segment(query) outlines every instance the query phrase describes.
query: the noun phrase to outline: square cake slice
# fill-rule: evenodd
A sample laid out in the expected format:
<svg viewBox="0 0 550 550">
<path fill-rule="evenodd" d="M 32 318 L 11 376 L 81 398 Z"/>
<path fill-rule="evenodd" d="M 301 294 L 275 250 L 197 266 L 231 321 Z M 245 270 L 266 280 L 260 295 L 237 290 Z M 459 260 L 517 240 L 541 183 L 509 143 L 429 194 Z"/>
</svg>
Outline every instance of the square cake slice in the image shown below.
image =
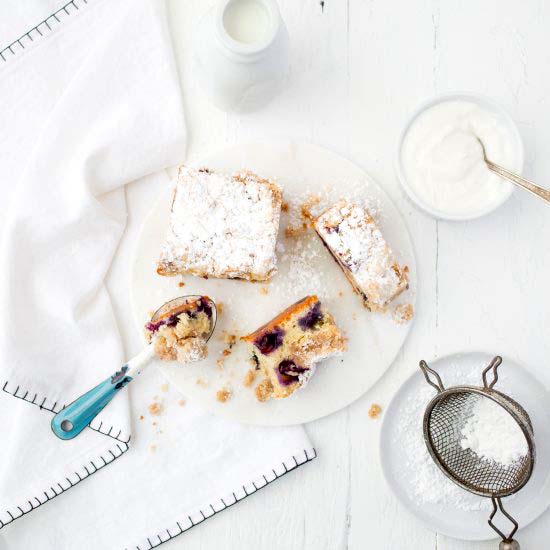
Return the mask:
<svg viewBox="0 0 550 550">
<path fill-rule="evenodd" d="M 258 387 L 256 392 L 258 399 L 264 400 L 268 397 L 286 398 L 306 383 L 312 375 L 317 362 L 333 355 L 341 353 L 346 349 L 346 340 L 336 325 L 332 316 L 322 305 L 316 296 L 308 296 L 289 307 L 269 322 L 250 334 L 241 338 L 250 346 L 252 359 L 265 378 L 264 382 Z"/>
<path fill-rule="evenodd" d="M 168 233 L 160 255 L 157 271 L 160 275 L 191 274 L 202 277 L 235 278 L 257 281 L 266 281 L 276 272 L 276 259 L 275 248 L 278 231 L 282 197 L 281 190 L 274 182 L 261 178 L 250 172 L 242 172 L 231 176 L 217 173 L 205 168 L 199 169 L 181 166 L 179 172 L 173 199 Z"/>
<path fill-rule="evenodd" d="M 372 311 L 384 311 L 389 303 L 408 287 L 408 268 L 399 266 L 381 232 L 366 209 L 358 205 L 342 200 L 322 213 L 314 222 L 315 230 L 350 282 L 355 291 L 362 297 L 365 307 Z"/>
</svg>

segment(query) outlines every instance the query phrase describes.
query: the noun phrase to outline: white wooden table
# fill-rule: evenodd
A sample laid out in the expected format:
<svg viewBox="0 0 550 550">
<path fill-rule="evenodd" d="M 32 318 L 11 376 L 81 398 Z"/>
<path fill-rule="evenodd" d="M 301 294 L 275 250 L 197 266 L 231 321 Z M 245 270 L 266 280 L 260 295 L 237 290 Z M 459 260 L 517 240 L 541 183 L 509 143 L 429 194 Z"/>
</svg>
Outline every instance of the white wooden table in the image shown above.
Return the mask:
<svg viewBox="0 0 550 550">
<path fill-rule="evenodd" d="M 383 184 L 406 218 L 417 252 L 419 287 L 415 325 L 398 359 L 379 384 L 352 406 L 306 427 L 320 455 L 316 461 L 165 545 L 167 549 L 271 549 L 322 550 L 364 549 L 480 550 L 497 548 L 495 543 L 464 543 L 429 532 L 402 508 L 389 491 L 382 476 L 378 452 L 380 422 L 369 419 L 366 413 L 373 401 L 385 407 L 398 387 L 422 357 L 429 359 L 462 350 L 485 350 L 509 355 L 529 366 L 548 385 L 550 302 L 550 208 L 518 191 L 506 205 L 487 218 L 467 223 L 436 222 L 407 202 L 394 174 L 396 143 L 407 114 L 422 100 L 440 92 L 455 90 L 477 91 L 501 102 L 518 123 L 527 147 L 525 175 L 550 186 L 550 3 L 543 0 L 467 0 L 460 2 L 440 0 L 391 1 L 378 0 L 279 0 L 290 32 L 292 45 L 290 81 L 280 96 L 261 111 L 246 115 L 225 114 L 210 105 L 203 97 L 191 73 L 189 31 L 210 3 L 203 0 L 171 0 L 168 7 L 184 94 L 190 139 L 187 157 L 197 157 L 210 149 L 245 141 L 293 138 L 325 146 L 355 161 Z M 522 550 L 542 549 L 550 535 L 550 512 L 521 532 Z"/>
</svg>

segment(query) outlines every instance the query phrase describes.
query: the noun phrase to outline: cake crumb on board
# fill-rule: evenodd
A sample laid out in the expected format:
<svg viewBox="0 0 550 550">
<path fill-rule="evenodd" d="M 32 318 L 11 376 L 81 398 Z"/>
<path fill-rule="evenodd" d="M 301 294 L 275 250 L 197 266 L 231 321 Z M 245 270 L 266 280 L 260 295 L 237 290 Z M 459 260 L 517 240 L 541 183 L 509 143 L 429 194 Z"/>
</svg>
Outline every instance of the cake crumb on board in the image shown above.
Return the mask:
<svg viewBox="0 0 550 550">
<path fill-rule="evenodd" d="M 404 324 L 408 322 L 413 318 L 414 314 L 414 309 L 411 303 L 404 304 L 399 304 L 394 307 L 392 311 L 392 319 L 398 324 Z"/>
<path fill-rule="evenodd" d="M 268 287 L 262 287 L 259 289 L 259 293 L 263 295 L 267 295 L 269 292 L 269 291 Z"/>
<path fill-rule="evenodd" d="M 179 399 L 178 401 L 178 405 L 181 407 L 183 407 L 185 404 L 185 400 L 183 399 Z"/>
<path fill-rule="evenodd" d="M 245 387 L 249 387 L 254 383 L 256 376 L 256 371 L 253 369 L 249 369 L 246 374 L 243 380 L 243 386 Z"/>
<path fill-rule="evenodd" d="M 229 346 L 230 349 L 237 341 L 237 336 L 234 334 L 224 331 L 222 336 L 223 342 Z"/>
<path fill-rule="evenodd" d="M 271 396 L 273 392 L 273 386 L 271 382 L 268 378 L 263 379 L 255 389 L 255 394 L 258 401 L 263 402 L 267 401 Z"/>
<path fill-rule="evenodd" d="M 231 390 L 226 388 L 222 388 L 216 392 L 216 400 L 221 403 L 225 403 L 226 402 L 230 399 L 232 394 Z"/>
<path fill-rule="evenodd" d="M 375 403 L 373 403 L 370 408 L 368 412 L 368 416 L 372 419 L 377 419 L 380 415 L 382 410 L 381 406 Z"/>
<path fill-rule="evenodd" d="M 167 392 L 169 388 L 169 387 L 168 383 L 164 383 L 160 386 L 160 390 L 163 392 Z"/>
<path fill-rule="evenodd" d="M 203 378 L 198 378 L 196 381 L 196 385 L 200 386 L 201 387 L 206 388 L 208 386 L 207 382 L 202 379 Z"/>
</svg>

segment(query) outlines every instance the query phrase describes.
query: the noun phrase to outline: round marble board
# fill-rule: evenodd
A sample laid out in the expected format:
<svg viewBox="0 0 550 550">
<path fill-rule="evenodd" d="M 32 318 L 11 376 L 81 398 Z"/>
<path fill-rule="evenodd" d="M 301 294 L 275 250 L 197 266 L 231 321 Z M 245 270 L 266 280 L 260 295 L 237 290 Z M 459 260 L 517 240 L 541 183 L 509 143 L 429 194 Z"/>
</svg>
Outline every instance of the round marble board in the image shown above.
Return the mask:
<svg viewBox="0 0 550 550">
<path fill-rule="evenodd" d="M 326 207 L 343 197 L 366 202 L 400 263 L 410 268 L 410 288 L 391 304 L 414 304 L 416 268 L 412 245 L 403 218 L 381 187 L 358 166 L 323 148 L 305 144 L 254 144 L 234 146 L 208 155 L 198 165 L 229 173 L 245 168 L 265 177 L 274 178 L 283 189 L 283 200 L 289 204 L 289 211 L 282 214 L 277 248 L 278 272 L 267 284 L 234 280 L 204 279 L 191 276 L 161 277 L 156 272 L 156 262 L 169 222 L 172 188 L 163 193 L 145 220 L 137 244 L 131 272 L 131 296 L 135 319 L 140 332 L 152 312 L 166 301 L 184 294 L 206 294 L 222 306 L 215 333 L 210 341 L 208 359 L 185 366 L 155 361 L 166 377 L 190 400 L 211 411 L 243 422 L 260 425 L 288 425 L 308 422 L 342 409 L 370 389 L 389 367 L 403 344 L 412 323 L 397 323 L 391 313 L 375 314 L 366 310 L 337 265 L 311 229 L 292 236 L 285 235 L 285 228 L 300 226 L 299 206 L 314 194 L 322 199 L 315 209 Z M 228 346 L 223 340 L 224 333 L 242 335 L 253 331 L 288 306 L 308 294 L 316 294 L 332 313 L 338 325 L 349 339 L 347 353 L 321 362 L 308 385 L 287 399 L 258 402 L 252 387 L 243 387 L 243 378 L 251 367 L 245 346 L 238 341 L 227 357 L 221 354 Z M 231 389 L 231 398 L 224 403 L 217 402 L 216 393 L 219 389 Z"/>
</svg>

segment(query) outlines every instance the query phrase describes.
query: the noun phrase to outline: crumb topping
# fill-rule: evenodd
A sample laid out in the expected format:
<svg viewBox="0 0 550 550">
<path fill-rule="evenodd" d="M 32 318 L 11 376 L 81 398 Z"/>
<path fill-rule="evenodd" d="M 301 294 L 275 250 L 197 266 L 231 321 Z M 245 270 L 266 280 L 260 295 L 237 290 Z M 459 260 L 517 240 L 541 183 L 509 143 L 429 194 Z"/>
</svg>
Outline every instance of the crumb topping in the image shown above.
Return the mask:
<svg viewBox="0 0 550 550">
<path fill-rule="evenodd" d="M 267 401 L 271 396 L 273 392 L 273 386 L 269 378 L 265 378 L 265 379 L 261 381 L 255 389 L 255 394 L 258 401 L 263 402 Z"/>
<path fill-rule="evenodd" d="M 268 279 L 275 271 L 276 265 L 275 247 L 278 230 L 281 204 L 281 191 L 275 183 L 262 179 L 250 172 L 241 172 L 232 176 L 182 166 L 179 172 L 177 186 L 173 202 L 169 233 L 161 251 L 159 266 L 161 274 L 169 274 L 181 271 L 210 276 L 228 278 L 235 277 L 262 280 Z"/>
<path fill-rule="evenodd" d="M 216 400 L 221 403 L 225 403 L 226 402 L 231 398 L 232 394 L 231 390 L 226 388 L 221 388 L 223 389 L 218 390 L 216 394 Z"/>
<path fill-rule="evenodd" d="M 156 402 L 152 403 L 148 406 L 148 411 L 151 416 L 159 416 L 163 411 L 163 406 L 161 403 Z"/>
<path fill-rule="evenodd" d="M 243 386 L 246 387 L 250 387 L 254 382 L 256 377 L 256 373 L 255 369 L 249 369 L 246 374 L 243 380 Z"/>
<path fill-rule="evenodd" d="M 398 324 L 404 324 L 408 322 L 413 318 L 414 314 L 414 310 L 412 304 L 407 303 L 405 304 L 400 304 L 396 305 L 392 312 L 392 317 L 394 321 Z"/>
</svg>

